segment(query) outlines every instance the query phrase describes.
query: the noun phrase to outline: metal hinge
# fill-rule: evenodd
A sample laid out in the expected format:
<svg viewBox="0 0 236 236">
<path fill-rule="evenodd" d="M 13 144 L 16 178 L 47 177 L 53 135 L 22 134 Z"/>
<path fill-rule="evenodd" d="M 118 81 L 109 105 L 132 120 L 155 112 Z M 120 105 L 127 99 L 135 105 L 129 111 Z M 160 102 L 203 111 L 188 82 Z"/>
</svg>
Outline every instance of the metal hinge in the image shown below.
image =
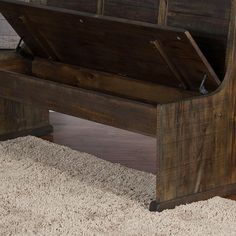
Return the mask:
<svg viewBox="0 0 236 236">
<path fill-rule="evenodd" d="M 15 50 L 16 50 L 16 53 L 20 53 L 21 49 L 21 45 L 23 41 L 23 38 L 20 38 L 19 42 Z"/>
<path fill-rule="evenodd" d="M 204 76 L 200 86 L 199 89 L 200 94 L 205 95 L 209 93 L 206 89 L 204 85 L 207 78 L 207 74 L 204 74 Z"/>
</svg>

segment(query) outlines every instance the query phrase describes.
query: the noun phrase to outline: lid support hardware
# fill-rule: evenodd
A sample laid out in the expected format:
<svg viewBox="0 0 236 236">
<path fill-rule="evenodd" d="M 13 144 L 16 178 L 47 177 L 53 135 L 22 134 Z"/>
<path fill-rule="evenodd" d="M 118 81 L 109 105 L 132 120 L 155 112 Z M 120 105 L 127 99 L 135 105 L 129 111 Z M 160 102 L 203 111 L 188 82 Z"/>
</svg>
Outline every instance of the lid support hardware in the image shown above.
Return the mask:
<svg viewBox="0 0 236 236">
<path fill-rule="evenodd" d="M 23 38 L 20 38 L 19 42 L 15 50 L 16 50 L 16 53 L 20 53 L 21 47 L 22 41 L 23 43 Z"/>
<path fill-rule="evenodd" d="M 169 56 L 166 52 L 163 45 L 162 44 L 159 40 L 154 40 L 156 41 L 150 41 L 150 43 L 154 45 L 155 49 L 158 51 L 162 58 L 166 63 L 173 74 L 180 83 L 180 87 L 184 89 L 187 89 L 186 82 L 182 75 L 179 72 L 175 65 L 172 61 Z"/>
<path fill-rule="evenodd" d="M 205 95 L 209 93 L 206 89 L 204 83 L 205 85 L 205 82 L 207 78 L 207 74 L 204 74 L 204 76 L 200 86 L 199 89 L 200 94 Z"/>
</svg>

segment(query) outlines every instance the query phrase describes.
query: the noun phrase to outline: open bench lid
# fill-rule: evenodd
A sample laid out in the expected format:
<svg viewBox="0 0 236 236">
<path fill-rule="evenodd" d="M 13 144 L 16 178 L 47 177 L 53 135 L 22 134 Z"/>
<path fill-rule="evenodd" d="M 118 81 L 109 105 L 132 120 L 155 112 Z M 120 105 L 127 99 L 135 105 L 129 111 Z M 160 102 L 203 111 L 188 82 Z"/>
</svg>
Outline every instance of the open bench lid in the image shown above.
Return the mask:
<svg viewBox="0 0 236 236">
<path fill-rule="evenodd" d="M 219 87 L 220 81 L 212 68 L 189 33 L 185 30 L 168 27 L 160 27 L 153 24 L 137 22 L 110 17 L 99 16 L 86 13 L 58 8 L 38 5 L 9 0 L 0 0 L 0 11 L 36 56 L 46 58 L 65 63 L 116 74 L 142 80 L 149 81 L 169 86 L 183 88 L 188 90 L 199 91 L 200 86 L 204 84 L 205 90 L 212 91 Z"/>
</svg>

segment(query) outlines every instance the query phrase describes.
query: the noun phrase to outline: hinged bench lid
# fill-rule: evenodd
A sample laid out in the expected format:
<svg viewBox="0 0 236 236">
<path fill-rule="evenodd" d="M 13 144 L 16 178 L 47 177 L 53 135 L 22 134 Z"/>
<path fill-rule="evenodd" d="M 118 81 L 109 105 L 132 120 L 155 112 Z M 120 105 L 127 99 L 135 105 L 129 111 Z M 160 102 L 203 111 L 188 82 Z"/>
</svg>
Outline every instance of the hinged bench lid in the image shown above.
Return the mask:
<svg viewBox="0 0 236 236">
<path fill-rule="evenodd" d="M 117 74 L 137 79 L 149 81 L 175 87 L 179 87 L 190 90 L 198 91 L 202 85 L 206 91 L 213 91 L 219 86 L 220 82 L 214 71 L 187 30 L 168 27 L 161 27 L 151 24 L 89 14 L 71 10 L 45 6 L 40 6 L 32 4 L 9 0 L 0 0 L 0 11 L 36 56 L 84 67 Z"/>
</svg>

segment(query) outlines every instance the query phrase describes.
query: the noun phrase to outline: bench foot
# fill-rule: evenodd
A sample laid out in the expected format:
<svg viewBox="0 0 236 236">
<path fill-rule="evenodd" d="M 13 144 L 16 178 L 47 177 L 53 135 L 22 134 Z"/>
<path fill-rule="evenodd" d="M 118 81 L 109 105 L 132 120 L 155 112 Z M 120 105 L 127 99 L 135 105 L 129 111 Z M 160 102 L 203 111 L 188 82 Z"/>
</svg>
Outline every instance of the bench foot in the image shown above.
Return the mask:
<svg viewBox="0 0 236 236">
<path fill-rule="evenodd" d="M 18 102 L 14 102 L 9 100 L 4 99 L 0 99 L 0 141 L 2 141 L 28 135 L 37 136 L 43 136 L 48 134 L 53 131 L 53 127 L 49 123 L 49 111 L 47 110 L 36 107 L 23 104 Z"/>
<path fill-rule="evenodd" d="M 181 197 L 167 201 L 162 202 L 152 201 L 150 204 L 149 210 L 152 212 L 161 212 L 168 209 L 173 209 L 178 206 L 188 204 L 199 201 L 203 201 L 217 196 L 221 197 L 225 197 L 236 194 L 236 184 L 230 184 L 228 185 L 222 186 L 206 191 L 200 193 L 196 193 L 191 195 Z"/>
<path fill-rule="evenodd" d="M 152 212 L 158 212 L 159 206 L 158 202 L 156 201 L 152 201 L 149 206 L 149 211 Z"/>
<path fill-rule="evenodd" d="M 14 132 L 0 135 L 0 141 L 2 141 L 12 139 L 19 137 L 27 136 L 29 135 L 38 137 L 43 136 L 45 136 L 53 132 L 53 127 L 50 125 L 46 125 L 48 126 L 45 126 L 33 129 L 23 130 L 18 132 Z"/>
</svg>

